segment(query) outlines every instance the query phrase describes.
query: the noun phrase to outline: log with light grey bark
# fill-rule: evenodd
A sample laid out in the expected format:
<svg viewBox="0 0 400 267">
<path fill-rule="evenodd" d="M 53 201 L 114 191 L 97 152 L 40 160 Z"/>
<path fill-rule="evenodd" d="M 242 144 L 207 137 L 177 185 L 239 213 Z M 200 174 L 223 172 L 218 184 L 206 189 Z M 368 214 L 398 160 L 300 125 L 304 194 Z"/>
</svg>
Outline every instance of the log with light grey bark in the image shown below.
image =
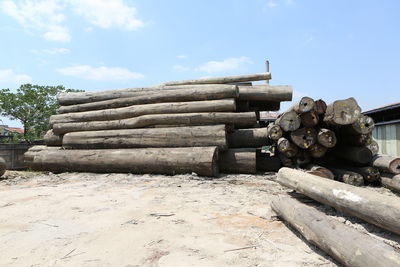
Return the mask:
<svg viewBox="0 0 400 267">
<path fill-rule="evenodd" d="M 229 149 L 220 153 L 219 167 L 221 173 L 237 173 L 254 174 L 257 172 L 256 159 L 256 149 L 250 148 L 242 148 L 240 149 Z"/>
<path fill-rule="evenodd" d="M 271 73 L 267 72 L 263 73 L 253 74 L 243 75 L 231 76 L 217 77 L 213 77 L 196 79 L 190 80 L 175 81 L 165 82 L 158 85 L 160 86 L 164 86 L 187 85 L 210 84 L 223 84 L 234 83 L 247 82 L 256 81 L 267 80 L 271 79 Z"/>
<path fill-rule="evenodd" d="M 234 125 L 239 128 L 253 127 L 257 123 L 256 114 L 253 112 L 235 113 L 215 112 L 210 113 L 193 113 L 171 114 L 165 114 L 145 115 L 129 119 L 105 121 L 78 122 L 74 123 L 57 123 L 53 125 L 53 131 L 57 134 L 64 134 L 70 132 L 95 131 L 99 130 L 130 129 L 137 128 L 144 128 L 153 126 L 168 125 L 193 126 L 205 125 L 230 124 Z"/>
<path fill-rule="evenodd" d="M 345 224 L 340 221 L 330 217 L 315 207 L 308 205 L 288 196 L 282 196 L 273 198 L 271 207 L 277 214 L 282 219 L 297 230 L 307 241 L 315 245 L 342 264 L 346 266 L 363 267 L 390 266 L 396 266 L 400 265 L 400 252 L 393 247 L 380 240 L 365 234 L 352 227 Z"/>
<path fill-rule="evenodd" d="M 364 179 L 362 175 L 358 173 L 352 171 L 339 168 L 329 167 L 329 168 L 334 174 L 337 181 L 341 182 L 355 186 L 363 186 L 364 184 Z"/>
<path fill-rule="evenodd" d="M 341 126 L 340 130 L 342 134 L 353 135 L 358 135 L 362 134 L 363 135 L 370 134 L 374 128 L 375 126 L 374 121 L 371 117 L 363 115 L 360 115 L 356 120 L 355 122 L 349 125 Z"/>
<path fill-rule="evenodd" d="M 300 117 L 296 112 L 292 111 L 288 112 L 285 112 L 279 115 L 280 116 L 276 119 L 275 124 L 279 125 L 283 131 L 292 131 L 296 130 L 300 127 L 301 123 L 301 121 Z"/>
<path fill-rule="evenodd" d="M 400 175 L 396 175 L 384 173 L 381 177 L 381 181 L 382 185 L 393 191 L 400 193 Z"/>
<path fill-rule="evenodd" d="M 63 147 L 68 148 L 92 149 L 93 148 L 99 149 L 106 148 L 134 148 L 157 147 L 199 147 L 216 146 L 223 150 L 228 148 L 225 125 L 216 125 L 214 126 L 171 127 L 169 128 L 148 128 L 117 130 L 91 131 L 83 132 L 74 132 L 65 134 L 63 140 Z"/>
<path fill-rule="evenodd" d="M 298 153 L 299 150 L 298 147 L 285 137 L 281 137 L 277 142 L 276 147 L 277 145 L 277 150 L 285 155 L 286 157 L 291 158 L 295 157 Z"/>
<path fill-rule="evenodd" d="M 370 163 L 372 159 L 372 153 L 369 149 L 365 147 L 351 146 L 338 146 L 331 150 L 334 155 L 339 158 L 350 162 L 363 165 L 366 164 Z"/>
<path fill-rule="evenodd" d="M 185 147 L 183 148 L 161 148 L 129 149 L 106 149 L 84 150 L 48 150 L 40 151 L 34 158 L 32 166 L 36 170 L 42 171 L 63 172 L 82 172 L 111 173 L 115 172 L 122 173 L 136 173 L 140 174 L 145 173 L 175 175 L 173 174 L 195 173 L 201 176 L 206 176 L 215 177 L 218 173 L 218 147 Z"/>
<path fill-rule="evenodd" d="M 317 142 L 327 148 L 331 148 L 335 146 L 337 142 L 337 138 L 335 132 L 334 132 L 331 130 L 323 128 L 319 129 L 318 128 L 317 138 Z"/>
<path fill-rule="evenodd" d="M 354 98 L 349 98 L 347 99 L 334 101 L 334 102 L 328 105 L 323 119 L 324 122 L 331 125 L 349 125 L 353 123 L 358 119 L 361 114 L 361 109 L 358 104 Z"/>
<path fill-rule="evenodd" d="M 267 128 L 253 128 L 249 129 L 240 129 L 236 130 L 231 133 L 228 134 L 228 144 L 230 148 L 255 148 L 264 146 L 269 144 L 269 141 Z"/>
<path fill-rule="evenodd" d="M 252 86 L 239 86 L 239 100 L 262 101 L 278 102 L 285 101 L 292 101 L 292 95 L 293 91 L 291 86 L 280 86 L 258 85 Z"/>
<path fill-rule="evenodd" d="M 6 170 L 6 163 L 4 159 L 0 157 L 0 177 L 3 176 Z"/>
<path fill-rule="evenodd" d="M 314 109 L 314 106 L 315 104 L 313 99 L 309 97 L 303 97 L 300 99 L 292 105 L 289 109 L 289 111 L 293 111 L 297 113 L 297 114 L 301 114 L 307 112 L 308 112 Z"/>
<path fill-rule="evenodd" d="M 238 98 L 238 90 L 237 86 L 231 85 L 226 85 L 222 87 L 201 88 L 185 89 L 158 91 L 154 93 L 130 97 L 107 100 L 67 106 L 61 106 L 58 110 L 59 114 L 68 113 L 107 109 L 124 107 L 136 105 L 151 104 L 157 103 L 176 102 L 197 101 L 214 100 L 221 99 Z"/>
<path fill-rule="evenodd" d="M 373 166 L 385 172 L 386 172 L 394 174 L 400 174 L 400 157 L 395 157 L 387 155 L 382 154 L 378 154 L 373 157 L 372 162 L 372 166 Z"/>
<path fill-rule="evenodd" d="M 62 145 L 62 141 L 63 137 L 60 135 L 55 135 L 52 129 L 45 134 L 43 138 L 46 145 L 49 146 L 60 146 Z"/>
<path fill-rule="evenodd" d="M 365 188 L 356 187 L 342 183 L 318 177 L 296 170 L 288 168 L 282 168 L 278 173 L 277 181 L 281 184 L 324 204 L 331 206 L 343 212 L 359 218 L 390 231 L 400 234 L 400 203 L 397 197 L 388 196 Z"/>
<path fill-rule="evenodd" d="M 196 101 L 188 102 L 159 103 L 155 104 L 136 105 L 127 107 L 94 111 L 89 111 L 83 112 L 52 115 L 50 118 L 50 125 L 57 123 L 82 122 L 93 121 L 103 121 L 125 119 L 151 114 L 166 114 L 183 113 L 206 112 L 234 112 L 236 109 L 236 104 L 234 99 L 225 99 L 221 100 Z"/>
<path fill-rule="evenodd" d="M 28 149 L 27 152 L 24 153 L 24 162 L 27 167 L 31 167 L 31 165 L 33 161 L 35 156 L 40 152 L 46 150 L 51 150 L 55 151 L 58 150 L 62 150 L 62 147 L 60 146 L 49 146 L 41 145 L 37 145 Z"/>
<path fill-rule="evenodd" d="M 294 144 L 303 149 L 307 149 L 309 148 L 317 142 L 317 133 L 315 129 L 316 128 L 312 128 L 305 127 L 301 128 L 291 132 L 290 135 L 291 140 Z"/>
<path fill-rule="evenodd" d="M 267 126 L 268 138 L 272 140 L 277 140 L 282 137 L 283 132 L 280 126 L 276 124 L 271 123 Z"/>
</svg>

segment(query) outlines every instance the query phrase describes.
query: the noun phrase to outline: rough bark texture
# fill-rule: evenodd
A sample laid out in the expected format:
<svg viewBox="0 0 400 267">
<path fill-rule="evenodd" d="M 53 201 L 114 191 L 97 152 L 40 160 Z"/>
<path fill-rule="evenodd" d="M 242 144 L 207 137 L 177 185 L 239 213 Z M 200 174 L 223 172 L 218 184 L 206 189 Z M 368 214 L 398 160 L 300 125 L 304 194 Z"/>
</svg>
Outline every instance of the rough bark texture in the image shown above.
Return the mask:
<svg viewBox="0 0 400 267">
<path fill-rule="evenodd" d="M 313 128 L 308 128 L 305 127 L 298 129 L 290 133 L 290 135 L 292 142 L 302 149 L 307 149 L 309 148 L 316 143 L 317 139 L 317 133 L 315 129 Z"/>
<path fill-rule="evenodd" d="M 6 170 L 6 163 L 4 159 L 2 158 L 0 158 L 0 178 L 3 174 L 4 176 L 4 174 Z"/>
<path fill-rule="evenodd" d="M 232 112 L 236 110 L 236 104 L 234 99 L 224 99 L 222 100 L 196 101 L 190 102 L 159 103 L 155 104 L 137 105 L 127 107 L 94 111 L 90 111 L 75 113 L 70 113 L 54 115 L 50 117 L 50 125 L 57 123 L 82 122 L 91 121 L 103 121 L 125 119 L 152 114 L 168 114 L 183 113 L 206 112 Z"/>
<path fill-rule="evenodd" d="M 393 157 L 388 155 L 378 154 L 373 157 L 372 162 L 372 166 L 376 167 L 385 172 L 391 173 L 394 174 L 400 174 L 400 157 Z"/>
<path fill-rule="evenodd" d="M 271 140 L 277 140 L 282 137 L 283 132 L 280 126 L 275 124 L 272 124 L 272 123 L 267 126 L 268 136 Z"/>
<path fill-rule="evenodd" d="M 331 148 L 335 146 L 337 142 L 337 138 L 334 132 L 328 129 L 322 128 L 320 130 L 319 128 L 317 135 L 317 139 L 318 143 L 326 147 L 327 148 Z"/>
<path fill-rule="evenodd" d="M 277 148 L 279 152 L 283 153 L 286 157 L 290 158 L 295 157 L 298 153 L 298 147 L 291 142 L 286 138 L 285 137 L 281 137 L 277 142 Z"/>
<path fill-rule="evenodd" d="M 248 148 L 244 148 L 242 149 L 229 149 L 226 151 L 220 153 L 220 157 L 219 166 L 221 173 L 239 173 L 254 174 L 257 172 L 256 161 L 256 149 Z"/>
<path fill-rule="evenodd" d="M 328 216 L 324 213 L 316 208 L 289 197 L 276 197 L 272 202 L 272 209 L 277 213 L 279 217 L 286 221 L 304 236 L 306 240 L 315 245 L 345 266 L 364 267 L 389 266 L 400 266 L 400 253 L 393 248 L 382 241 L 369 236 Z"/>
<path fill-rule="evenodd" d="M 354 98 L 350 98 L 343 100 L 338 100 L 328 105 L 323 120 L 327 123 L 333 125 L 348 125 L 354 123 L 359 117 L 361 113 L 361 109 Z"/>
<path fill-rule="evenodd" d="M 325 179 L 321 179 L 312 175 L 306 174 L 303 172 L 287 168 L 283 168 L 279 171 L 277 181 L 281 184 L 297 191 L 321 203 L 334 207 L 339 210 L 378 226 L 398 234 L 400 234 L 400 203 L 396 197 L 384 195 L 366 188 L 361 188 Z"/>
<path fill-rule="evenodd" d="M 68 133 L 64 135 L 63 143 L 63 147 L 68 148 L 84 148 L 88 149 L 93 148 L 134 148 L 157 147 L 198 147 L 217 146 L 222 150 L 227 149 L 227 142 L 225 125 L 218 125 L 214 126 L 175 127 L 165 128 L 151 128 L 139 129 L 117 130 L 98 131 L 78 132 Z"/>
<path fill-rule="evenodd" d="M 374 128 L 375 124 L 372 118 L 368 116 L 361 115 L 355 122 L 349 125 L 344 125 L 346 126 L 341 127 L 341 132 L 345 134 L 364 134 L 362 135 L 370 134 Z"/>
<path fill-rule="evenodd" d="M 124 107 L 135 105 L 151 104 L 158 103 L 175 102 L 198 101 L 222 99 L 237 98 L 238 94 L 237 86 L 231 85 L 227 88 L 223 87 L 222 88 L 218 87 L 206 89 L 202 88 L 159 91 L 155 93 L 142 95 L 133 97 L 121 98 L 87 103 L 68 106 L 61 106 L 58 110 L 59 113 L 67 113 L 80 112 L 94 110 L 99 110 Z"/>
<path fill-rule="evenodd" d="M 400 192 L 400 175 L 386 174 L 386 173 L 381 176 L 381 181 L 382 185 L 383 185 L 391 190 L 396 192 Z"/>
<path fill-rule="evenodd" d="M 100 149 L 92 150 L 61 150 L 57 151 L 49 150 L 45 150 L 40 152 L 34 157 L 33 166 L 35 170 L 58 172 L 85 172 L 108 173 L 116 172 L 166 174 L 170 175 L 194 172 L 201 176 L 206 176 L 215 177 L 218 173 L 218 151 L 217 147 L 189 147 L 185 148 L 157 148 L 135 149 L 110 149 L 104 150 Z"/>
<path fill-rule="evenodd" d="M 313 99 L 309 97 L 303 97 L 293 105 L 292 106 L 289 110 L 289 111 L 293 111 L 299 114 L 303 113 L 308 112 L 314 109 L 314 106 L 315 104 Z"/>
<path fill-rule="evenodd" d="M 127 129 L 142 128 L 159 125 L 168 125 L 191 126 L 204 125 L 227 124 L 233 124 L 236 126 L 241 128 L 254 126 L 257 122 L 256 116 L 254 112 L 248 112 L 244 113 L 195 113 L 167 114 L 145 115 L 130 119 L 107 121 L 79 122 L 73 123 L 57 123 L 53 125 L 53 131 L 57 134 L 64 134 L 70 132 L 92 131 L 101 130 Z"/>
<path fill-rule="evenodd" d="M 372 161 L 372 156 L 373 156 L 371 152 L 368 148 L 364 147 L 350 146 L 342 146 L 338 147 L 334 147 L 336 148 L 331 151 L 337 157 L 345 160 L 351 162 L 359 164 L 367 164 Z"/>
<path fill-rule="evenodd" d="M 47 146 L 61 146 L 62 144 L 63 136 L 54 134 L 53 130 L 51 128 L 44 136 L 44 141 Z"/>
<path fill-rule="evenodd" d="M 239 100 L 265 101 L 277 102 L 286 101 L 292 101 L 292 93 L 293 91 L 291 86 L 278 86 L 258 85 L 253 86 L 239 86 Z"/>
<path fill-rule="evenodd" d="M 268 134 L 267 128 L 254 128 L 250 129 L 240 129 L 236 130 L 233 132 L 228 134 L 228 143 L 229 147 L 234 148 L 255 148 L 264 146 L 268 144 L 269 143 Z"/>
<path fill-rule="evenodd" d="M 284 131 L 292 131 L 296 130 L 300 127 L 301 121 L 300 117 L 296 112 L 292 111 L 290 112 L 286 112 L 280 115 L 275 122 L 275 124 L 279 125 L 282 129 Z"/>
</svg>

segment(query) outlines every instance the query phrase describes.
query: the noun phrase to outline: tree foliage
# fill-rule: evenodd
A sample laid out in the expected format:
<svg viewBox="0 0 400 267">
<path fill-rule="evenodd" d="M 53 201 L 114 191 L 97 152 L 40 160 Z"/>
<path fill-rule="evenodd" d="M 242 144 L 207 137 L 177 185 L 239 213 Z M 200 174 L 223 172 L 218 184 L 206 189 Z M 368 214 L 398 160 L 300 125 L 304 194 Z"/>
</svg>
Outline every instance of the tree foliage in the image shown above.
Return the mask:
<svg viewBox="0 0 400 267">
<path fill-rule="evenodd" d="M 10 91 L 10 89 L 0 89 L 0 114 L 13 120 L 19 120 L 22 124 L 24 128 L 24 132 L 23 139 L 27 142 L 31 142 L 42 137 L 49 128 L 49 117 L 54 114 L 56 114 L 57 108 L 59 107 L 56 97 L 58 93 L 65 92 L 75 92 L 81 90 L 67 89 L 63 86 L 44 86 L 28 84 L 25 84 L 20 86 L 15 93 Z"/>
</svg>

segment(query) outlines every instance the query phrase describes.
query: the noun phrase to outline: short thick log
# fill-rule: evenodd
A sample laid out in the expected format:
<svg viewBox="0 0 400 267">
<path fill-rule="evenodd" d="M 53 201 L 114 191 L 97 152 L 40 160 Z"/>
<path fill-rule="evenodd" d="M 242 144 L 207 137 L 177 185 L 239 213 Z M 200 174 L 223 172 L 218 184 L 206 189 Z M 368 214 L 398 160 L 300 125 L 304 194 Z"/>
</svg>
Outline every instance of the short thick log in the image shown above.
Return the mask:
<svg viewBox="0 0 400 267">
<path fill-rule="evenodd" d="M 279 152 L 283 153 L 286 157 L 291 158 L 295 157 L 298 153 L 298 147 L 291 142 L 286 138 L 285 137 L 281 137 L 277 142 L 277 148 Z"/>
<path fill-rule="evenodd" d="M 192 126 L 224 124 L 232 124 L 239 128 L 252 127 L 257 123 L 256 115 L 254 112 L 238 113 L 220 113 L 217 112 L 213 113 L 195 113 L 167 114 L 145 115 L 130 119 L 106 121 L 80 122 L 72 123 L 57 123 L 53 125 L 53 131 L 57 134 L 64 134 L 70 132 L 78 132 L 86 131 L 107 130 L 142 128 L 154 126 L 167 125 Z"/>
<path fill-rule="evenodd" d="M 61 106 L 58 110 L 59 113 L 68 113 L 107 109 L 125 107 L 134 105 L 153 104 L 158 103 L 175 102 L 198 101 L 237 98 L 238 94 L 238 88 L 233 85 L 225 85 L 227 86 L 204 89 L 206 88 L 183 89 L 173 90 L 158 91 L 154 93 L 142 95 L 134 97 L 120 98 L 89 103 L 66 106 Z"/>
<path fill-rule="evenodd" d="M 332 151 L 333 154 L 337 157 L 341 159 L 343 159 L 347 161 L 359 164 L 367 164 L 371 162 L 372 158 L 372 153 L 369 149 L 365 147 L 349 146 L 342 146 L 338 147 L 335 147 Z"/>
<path fill-rule="evenodd" d="M 279 125 L 283 131 L 293 131 L 297 130 L 300 126 L 301 125 L 301 121 L 300 117 L 296 112 L 292 111 L 288 112 L 287 112 L 280 114 L 280 115 L 275 122 L 275 124 Z"/>
<path fill-rule="evenodd" d="M 317 139 L 318 143 L 322 145 L 327 148 L 331 148 L 335 146 L 337 142 L 337 139 L 335 133 L 329 129 L 321 128 L 320 130 L 319 128 L 317 135 Z"/>
<path fill-rule="evenodd" d="M 200 176 L 206 176 L 215 177 L 218 173 L 218 151 L 217 147 L 187 147 L 185 148 L 156 148 L 134 149 L 116 149 L 76 150 L 58 150 L 60 151 L 45 150 L 40 152 L 34 157 L 33 166 L 35 170 L 43 171 L 62 172 L 85 172 L 108 173 L 116 172 L 125 173 L 139 173 L 166 174 L 170 175 L 196 172 Z"/>
<path fill-rule="evenodd" d="M 289 111 L 293 111 L 299 114 L 303 113 L 308 112 L 314 109 L 314 106 L 315 104 L 313 99 L 309 97 L 302 97 L 302 98 L 298 100 L 295 104 L 294 103 L 290 109 L 289 107 Z"/>
<path fill-rule="evenodd" d="M 78 132 L 68 133 L 64 135 L 63 142 L 63 147 L 68 148 L 82 148 L 86 149 L 99 148 L 134 148 L 157 147 L 199 147 L 216 146 L 223 150 L 228 148 L 225 125 L 217 125 L 215 126 L 204 126 L 182 127 L 158 128 L 130 129 L 126 130 L 114 130 L 98 131 Z"/>
<path fill-rule="evenodd" d="M 3 176 L 6 170 L 6 163 L 4 159 L 2 158 L 0 158 L 0 177 Z"/>
<path fill-rule="evenodd" d="M 50 125 L 57 123 L 82 122 L 91 121 L 103 121 L 125 119 L 152 114 L 168 114 L 183 113 L 206 112 L 234 112 L 236 109 L 236 104 L 234 99 L 224 99 L 222 100 L 198 101 L 188 102 L 160 103 L 156 104 L 136 105 L 127 107 L 94 111 L 90 111 L 75 113 L 70 113 L 54 115 L 50 117 Z"/>
<path fill-rule="evenodd" d="M 275 197 L 272 201 L 272 208 L 277 214 L 281 218 L 295 228 L 305 239 L 319 248 L 341 263 L 346 266 L 363 267 L 390 266 L 396 266 L 400 265 L 400 254 L 396 249 L 382 241 L 365 234 L 341 222 L 330 217 L 323 212 L 314 207 L 310 206 L 290 197 Z"/>
<path fill-rule="evenodd" d="M 394 174 L 400 174 L 400 157 L 395 157 L 387 155 L 382 154 L 378 154 L 373 157 L 372 162 L 372 166 L 373 166 L 385 172 L 391 173 Z"/>
<path fill-rule="evenodd" d="M 290 133 L 290 137 L 293 143 L 297 145 L 299 147 L 303 149 L 307 149 L 309 148 L 317 142 L 317 133 L 315 129 L 311 128 L 304 127 L 299 129 L 298 129 Z"/>
<path fill-rule="evenodd" d="M 228 134 L 228 144 L 230 148 L 255 148 L 264 146 L 269 144 L 268 133 L 267 128 L 254 128 L 250 129 L 240 129 L 236 130 L 231 133 Z"/>
<path fill-rule="evenodd" d="M 280 86 L 258 85 L 253 86 L 239 86 L 239 100 L 263 101 L 277 102 L 286 101 L 292 101 L 292 95 L 293 91 L 291 86 Z"/>
<path fill-rule="evenodd" d="M 278 177 L 277 181 L 281 184 L 297 191 L 321 203 L 334 207 L 339 210 L 378 226 L 398 234 L 400 234 L 400 203 L 396 197 L 387 196 L 369 189 L 356 187 L 342 183 L 326 179 L 321 179 L 312 175 L 306 174 L 303 172 L 287 168 L 282 168 L 278 173 Z"/>
<path fill-rule="evenodd" d="M 347 98 L 349 99 L 335 101 L 327 106 L 323 121 L 329 124 L 334 125 L 349 125 L 355 122 L 359 117 L 361 113 L 361 109 L 354 98 Z"/>
<path fill-rule="evenodd" d="M 159 85 L 161 86 L 166 86 L 183 85 L 187 85 L 210 84 L 225 84 L 234 83 L 247 82 L 256 81 L 267 80 L 271 79 L 271 73 L 267 72 L 265 73 L 254 74 L 244 75 L 231 76 L 219 77 L 214 77 L 197 79 L 191 80 L 176 81 L 166 82 Z"/>
<path fill-rule="evenodd" d="M 349 135 L 354 134 L 358 135 L 363 134 L 361 135 L 366 135 L 371 133 L 375 126 L 373 119 L 369 116 L 361 115 L 355 122 L 349 125 L 342 126 L 340 130 L 343 134 L 347 134 Z"/>
<path fill-rule="evenodd" d="M 318 115 L 315 110 L 311 110 L 311 111 L 303 113 L 300 115 L 303 126 L 308 127 L 313 127 L 317 125 L 319 120 Z"/>
<path fill-rule="evenodd" d="M 46 145 L 49 146 L 60 146 L 62 145 L 62 141 L 63 137 L 59 135 L 54 134 L 53 130 L 51 129 L 45 134 L 43 138 Z"/>
<path fill-rule="evenodd" d="M 256 161 L 256 149 L 248 148 L 241 149 L 229 149 L 220 153 L 220 157 L 219 166 L 221 173 L 237 173 L 254 174 L 257 172 Z"/>
<path fill-rule="evenodd" d="M 389 189 L 396 192 L 400 192 L 400 175 L 386 174 L 382 174 L 381 179 L 382 186 L 383 185 Z"/>
<path fill-rule="evenodd" d="M 267 126 L 268 138 L 270 138 L 272 140 L 277 140 L 282 137 L 283 132 L 280 126 L 276 124 L 271 123 Z"/>
</svg>

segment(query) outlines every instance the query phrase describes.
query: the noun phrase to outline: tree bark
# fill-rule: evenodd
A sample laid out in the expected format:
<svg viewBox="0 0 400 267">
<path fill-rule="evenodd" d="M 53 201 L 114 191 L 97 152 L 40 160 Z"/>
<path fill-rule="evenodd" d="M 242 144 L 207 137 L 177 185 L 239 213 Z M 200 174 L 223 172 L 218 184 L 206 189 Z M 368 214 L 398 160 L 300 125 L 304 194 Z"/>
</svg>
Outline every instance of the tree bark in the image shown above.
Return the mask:
<svg viewBox="0 0 400 267">
<path fill-rule="evenodd" d="M 331 150 L 333 154 L 337 157 L 353 163 L 364 165 L 370 163 L 372 159 L 372 153 L 369 149 L 365 147 L 349 146 L 338 146 Z"/>
<path fill-rule="evenodd" d="M 399 193 L 400 191 L 400 175 L 387 174 L 383 174 L 381 177 L 381 183 L 386 187 L 391 190 Z"/>
<path fill-rule="evenodd" d="M 298 147 L 291 142 L 286 138 L 285 137 L 281 137 L 277 142 L 277 148 L 279 152 L 283 153 L 286 157 L 291 158 L 295 157 L 298 153 Z"/>
<path fill-rule="evenodd" d="M 349 125 L 355 122 L 359 117 L 361 113 L 361 109 L 354 98 L 350 98 L 343 100 L 338 100 L 328 105 L 323 120 L 327 123 L 331 125 Z"/>
<path fill-rule="evenodd" d="M 136 105 L 150 104 L 172 102 L 202 101 L 209 100 L 213 100 L 233 98 L 238 98 L 238 88 L 232 84 L 227 87 L 203 88 L 185 89 L 171 90 L 159 91 L 149 94 L 141 95 L 133 97 L 120 98 L 95 102 L 66 106 L 61 106 L 58 110 L 59 113 L 68 113 L 107 109 L 124 107 Z"/>
<path fill-rule="evenodd" d="M 244 148 L 242 149 L 229 149 L 226 151 L 220 153 L 220 158 L 219 165 L 221 173 L 237 173 L 254 174 L 257 172 L 256 161 L 256 149 L 248 148 Z"/>
<path fill-rule="evenodd" d="M 44 141 L 47 146 L 61 146 L 62 144 L 63 137 L 60 135 L 58 135 L 54 134 L 53 130 L 51 128 L 44 136 Z"/>
<path fill-rule="evenodd" d="M 394 174 L 400 174 L 400 157 L 394 157 L 387 155 L 382 154 L 378 154 L 373 157 L 372 162 L 372 166 L 376 167 L 385 172 L 386 172 Z"/>
<path fill-rule="evenodd" d="M 303 126 L 308 127 L 313 127 L 317 125 L 319 120 L 318 115 L 315 110 L 313 110 L 303 113 L 300 115 Z"/>
<path fill-rule="evenodd" d="M 315 104 L 313 99 L 309 97 L 303 97 L 295 103 L 289 110 L 289 111 L 293 111 L 297 113 L 297 114 L 301 114 L 307 112 L 308 112 L 314 109 L 314 106 Z"/>
<path fill-rule="evenodd" d="M 300 116 L 295 112 L 293 111 L 289 111 L 291 112 L 286 112 L 280 115 L 275 122 L 275 124 L 279 125 L 283 131 L 293 131 L 297 130 L 300 126 L 301 122 Z"/>
<path fill-rule="evenodd" d="M 278 102 L 285 101 L 292 101 L 292 93 L 293 91 L 291 86 L 280 86 L 258 85 L 253 86 L 239 86 L 239 100 L 262 101 Z"/>
<path fill-rule="evenodd" d="M 264 146 L 268 144 L 269 144 L 268 133 L 267 128 L 253 128 L 251 129 L 240 129 L 236 130 L 233 132 L 228 134 L 228 144 L 230 148 L 255 148 Z"/>
<path fill-rule="evenodd" d="M 218 175 L 218 151 L 217 147 L 188 147 L 186 148 L 156 148 L 134 149 L 108 149 L 104 150 L 100 149 L 92 150 L 58 150 L 60 151 L 45 150 L 40 152 L 34 157 L 33 166 L 35 170 L 43 171 L 62 172 L 85 172 L 108 173 L 116 172 L 127 173 L 137 173 L 166 174 L 170 175 L 196 172 L 200 176 L 207 176 L 214 177 Z"/>
<path fill-rule="evenodd" d="M 254 126 L 257 122 L 255 112 L 237 113 L 220 113 L 216 112 L 214 113 L 193 113 L 171 114 L 165 114 L 145 115 L 129 119 L 106 121 L 80 122 L 72 123 L 57 123 L 53 125 L 53 131 L 57 134 L 64 134 L 70 132 L 105 130 L 128 129 L 149 127 L 158 125 L 168 125 L 191 126 L 205 125 L 226 124 L 233 124 L 238 127 L 244 128 Z"/>
<path fill-rule="evenodd" d="M 278 215 L 281 218 L 287 222 L 297 230 L 306 240 L 315 245 L 345 266 L 364 267 L 389 266 L 398 266 L 400 263 L 400 254 L 391 246 L 377 239 L 363 233 L 328 216 L 323 212 L 314 207 L 304 204 L 299 201 L 289 197 L 275 197 L 272 201 L 272 208 Z"/>
<path fill-rule="evenodd" d="M 327 148 L 331 148 L 335 146 L 337 142 L 337 139 L 335 133 L 329 129 L 321 128 L 320 130 L 319 128 L 317 135 L 317 139 L 318 143 L 322 145 Z"/>
<path fill-rule="evenodd" d="M 350 145 L 363 146 L 367 146 L 372 144 L 373 140 L 372 135 L 370 134 L 359 134 L 355 135 L 342 135 L 340 139 L 340 142 L 343 144 Z"/>
<path fill-rule="evenodd" d="M 272 140 L 280 140 L 278 139 L 282 137 L 283 132 L 280 126 L 275 124 L 270 123 L 267 127 L 268 134 L 268 138 L 270 138 Z"/>
<path fill-rule="evenodd" d="M 309 148 L 316 143 L 317 139 L 317 133 L 315 129 L 313 128 L 308 128 L 305 127 L 301 128 L 291 132 L 290 135 L 292 142 L 302 149 L 307 149 Z"/>
<path fill-rule="evenodd" d="M 234 99 L 224 99 L 222 100 L 196 101 L 190 102 L 184 102 L 164 103 L 152 104 L 136 105 L 127 107 L 111 109 L 107 109 L 95 111 L 91 111 L 53 115 L 50 118 L 50 125 L 53 125 L 57 123 L 82 122 L 91 121 L 102 121 L 126 119 L 151 114 L 167 114 L 184 113 L 207 112 L 234 112 L 236 109 L 236 104 Z"/>
<path fill-rule="evenodd" d="M 365 135 L 370 134 L 374 128 L 375 125 L 373 119 L 368 116 L 362 115 L 357 118 L 355 122 L 349 125 L 344 125 L 346 126 L 341 127 L 340 131 L 344 134 L 351 135 L 361 135 L 359 134 Z"/>
<path fill-rule="evenodd" d="M 321 179 L 312 175 L 306 174 L 300 171 L 287 168 L 283 168 L 279 171 L 277 181 L 281 184 L 297 191 L 317 201 L 335 208 L 343 212 L 364 220 L 377 226 L 393 232 L 400 235 L 400 203 L 396 197 L 387 196 L 369 189 L 356 187 L 342 183 L 325 179 Z"/>
<path fill-rule="evenodd" d="M 222 150 L 227 149 L 227 139 L 225 125 L 217 125 L 213 126 L 176 127 L 164 128 L 149 128 L 139 129 L 117 130 L 78 132 L 68 133 L 64 135 L 63 143 L 63 147 L 68 148 L 100 149 L 113 148 L 134 148 L 157 147 L 201 147 L 216 146 Z"/>
</svg>

